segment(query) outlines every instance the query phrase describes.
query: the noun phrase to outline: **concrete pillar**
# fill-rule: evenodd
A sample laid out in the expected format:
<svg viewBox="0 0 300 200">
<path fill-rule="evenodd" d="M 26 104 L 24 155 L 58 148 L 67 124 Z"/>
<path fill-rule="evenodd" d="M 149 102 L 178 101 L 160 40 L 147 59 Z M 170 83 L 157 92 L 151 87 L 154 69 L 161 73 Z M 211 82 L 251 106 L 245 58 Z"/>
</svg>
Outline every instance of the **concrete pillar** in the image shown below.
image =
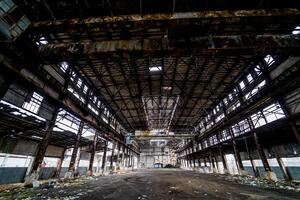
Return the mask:
<svg viewBox="0 0 300 200">
<path fill-rule="evenodd" d="M 96 148 L 97 144 L 98 136 L 98 132 L 96 132 L 94 136 L 93 143 L 91 151 L 90 159 L 89 164 L 89 166 L 87 174 L 88 176 L 92 176 L 93 174 L 93 167 L 95 155 Z"/>
<path fill-rule="evenodd" d="M 224 155 L 223 151 L 221 147 L 219 147 L 219 152 L 222 162 L 224 170 L 224 173 L 227 174 L 229 173 L 228 168 L 228 167 L 225 156 Z"/>
<path fill-rule="evenodd" d="M 258 140 L 258 138 L 255 131 L 254 133 L 253 133 L 253 134 L 256 147 L 258 151 L 260 157 L 262 161 L 265 171 L 265 175 L 266 179 L 273 181 L 278 181 L 278 180 L 275 173 L 272 171 L 270 167 L 266 156 Z"/>
<path fill-rule="evenodd" d="M 82 120 L 80 123 L 78 133 L 77 131 L 77 136 L 75 144 L 73 150 L 71 157 L 71 160 L 69 166 L 68 171 L 73 172 L 75 171 L 75 164 L 77 155 L 80 142 L 82 131 L 83 131 L 84 123 Z"/>
<path fill-rule="evenodd" d="M 38 148 L 38 150 L 34 161 L 32 166 L 31 173 L 32 174 L 36 174 L 43 160 L 48 146 L 50 141 L 50 137 L 53 129 L 55 125 L 55 123 L 58 113 L 58 109 L 56 109 L 52 116 L 51 120 L 47 121 L 46 124 L 45 133 L 41 142 Z M 37 174 L 35 175 L 38 176 Z"/>
<path fill-rule="evenodd" d="M 134 169 L 135 163 L 135 157 L 133 152 L 132 154 L 132 171 Z"/>
<path fill-rule="evenodd" d="M 103 152 L 102 164 L 101 169 L 102 167 L 102 174 L 104 174 L 106 166 L 106 161 L 107 147 L 107 142 L 105 142 L 104 153 Z"/>
<path fill-rule="evenodd" d="M 55 177 L 57 178 L 61 177 L 60 176 L 61 169 L 65 154 L 66 149 L 64 149 L 60 158 L 58 161 L 56 169 Z"/>
<path fill-rule="evenodd" d="M 114 141 L 112 141 L 113 145 L 112 146 L 112 150 L 110 162 L 110 171 L 114 170 L 113 169 L 114 154 L 116 143 L 115 141 Z"/>
<path fill-rule="evenodd" d="M 121 162 L 121 166 L 124 167 L 125 167 L 125 145 L 122 145 L 122 151 Z"/>
<path fill-rule="evenodd" d="M 116 169 L 119 170 L 120 168 L 120 157 L 121 143 L 117 142 L 117 156 Z"/>
<path fill-rule="evenodd" d="M 292 179 L 289 174 L 281 157 L 280 156 L 281 151 L 280 150 L 278 147 L 274 147 L 274 151 L 276 158 L 277 161 L 281 170 L 285 180 L 288 181 Z"/>
<path fill-rule="evenodd" d="M 247 139 L 245 137 L 245 141 L 244 139 L 246 149 L 248 156 L 249 159 L 252 167 L 252 169 L 254 173 L 255 177 L 259 177 L 259 175 L 260 177 L 259 172 L 253 159 L 251 155 L 250 151 L 248 147 Z"/>
<path fill-rule="evenodd" d="M 215 173 L 217 172 L 214 161 L 213 159 L 211 150 L 209 150 L 209 158 L 211 165 L 210 167 L 212 172 Z"/>
</svg>

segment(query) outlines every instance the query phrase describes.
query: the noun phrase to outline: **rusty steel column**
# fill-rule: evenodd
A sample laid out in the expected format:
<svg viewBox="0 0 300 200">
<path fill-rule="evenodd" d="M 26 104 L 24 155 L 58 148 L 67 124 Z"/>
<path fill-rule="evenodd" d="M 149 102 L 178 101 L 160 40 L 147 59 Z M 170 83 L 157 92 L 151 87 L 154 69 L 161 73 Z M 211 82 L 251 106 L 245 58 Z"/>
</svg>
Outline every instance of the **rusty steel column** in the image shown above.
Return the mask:
<svg viewBox="0 0 300 200">
<path fill-rule="evenodd" d="M 75 170 L 75 164 L 77 155 L 80 142 L 82 131 L 83 131 L 84 123 L 85 122 L 81 121 L 79 127 L 79 131 L 78 129 L 76 140 L 75 145 L 73 149 L 72 155 L 71 156 L 71 160 L 69 166 L 68 171 L 70 171 L 74 172 Z"/>
<path fill-rule="evenodd" d="M 116 147 L 116 142 L 114 141 L 112 141 L 113 145 L 112 146 L 112 150 L 110 162 L 110 170 L 114 169 L 113 168 L 114 155 L 115 145 Z"/>
<path fill-rule="evenodd" d="M 267 160 L 267 158 L 264 151 L 263 150 L 258 140 L 258 138 L 256 132 L 253 133 L 255 134 L 253 134 L 256 147 L 258 151 L 260 157 L 262 161 L 265 171 L 272 171 Z"/>
<path fill-rule="evenodd" d="M 92 147 L 91 152 L 90 158 L 88 171 L 88 175 L 92 176 L 93 174 L 93 166 L 95 154 L 97 144 L 98 136 L 98 132 L 96 132 L 94 136 Z"/>
<path fill-rule="evenodd" d="M 278 180 L 276 174 L 274 173 L 269 165 L 267 158 L 264 151 L 263 150 L 258 140 L 258 138 L 256 132 L 254 132 L 253 135 L 256 147 L 258 151 L 260 157 L 262 161 L 265 171 L 265 177 L 269 180 L 273 181 L 277 181 Z"/>
<path fill-rule="evenodd" d="M 250 151 L 248 147 L 247 139 L 245 138 L 244 140 L 246 149 L 248 156 L 249 159 L 252 167 L 252 169 L 254 173 L 255 177 L 259 177 L 259 175 L 260 177 L 259 172 L 253 159 L 251 155 Z"/>
<path fill-rule="evenodd" d="M 65 154 L 66 149 L 64 149 L 60 158 L 57 165 L 55 174 L 55 178 L 59 178 L 60 176 L 61 169 Z"/>
<path fill-rule="evenodd" d="M 292 180 L 292 179 L 286 168 L 284 163 L 281 157 L 280 158 L 281 154 L 281 151 L 279 147 L 274 147 L 274 151 L 276 158 L 277 161 L 279 165 L 285 180 L 290 181 L 288 180 Z"/>
<path fill-rule="evenodd" d="M 104 154 L 103 152 L 102 165 L 101 167 L 102 171 L 102 175 L 105 171 L 106 160 L 107 148 L 108 144 L 107 143 L 109 142 L 105 141 Z"/>
<path fill-rule="evenodd" d="M 58 113 L 58 109 L 56 109 L 53 114 L 50 120 L 46 122 L 45 134 L 44 135 L 40 145 L 39 146 L 34 162 L 32 166 L 31 173 L 32 173 L 36 172 L 39 168 L 43 160 L 48 146 L 50 141 L 50 136 L 55 125 L 55 123 Z"/>
<path fill-rule="evenodd" d="M 295 122 L 291 122 L 289 123 L 292 129 L 293 133 L 294 134 L 296 139 L 297 139 L 298 143 L 300 143 L 300 131 L 299 131 Z"/>
</svg>

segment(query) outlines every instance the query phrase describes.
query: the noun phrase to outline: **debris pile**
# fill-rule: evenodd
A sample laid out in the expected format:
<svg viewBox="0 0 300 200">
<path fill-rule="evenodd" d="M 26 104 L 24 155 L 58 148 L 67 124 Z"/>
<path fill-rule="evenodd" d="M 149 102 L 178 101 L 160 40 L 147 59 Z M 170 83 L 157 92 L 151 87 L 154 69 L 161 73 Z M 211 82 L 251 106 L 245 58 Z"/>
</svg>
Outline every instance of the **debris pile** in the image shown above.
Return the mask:
<svg viewBox="0 0 300 200">
<path fill-rule="evenodd" d="M 239 175 L 231 176 L 233 175 L 229 176 L 223 175 L 220 177 L 224 177 L 226 181 L 227 180 L 233 182 L 235 182 L 241 184 L 248 185 L 256 187 L 272 189 L 287 190 L 298 192 L 300 192 L 300 183 L 298 182 L 289 182 L 281 181 L 273 182 L 268 180 L 264 178 L 258 178 L 250 176 L 237 176 Z"/>
</svg>

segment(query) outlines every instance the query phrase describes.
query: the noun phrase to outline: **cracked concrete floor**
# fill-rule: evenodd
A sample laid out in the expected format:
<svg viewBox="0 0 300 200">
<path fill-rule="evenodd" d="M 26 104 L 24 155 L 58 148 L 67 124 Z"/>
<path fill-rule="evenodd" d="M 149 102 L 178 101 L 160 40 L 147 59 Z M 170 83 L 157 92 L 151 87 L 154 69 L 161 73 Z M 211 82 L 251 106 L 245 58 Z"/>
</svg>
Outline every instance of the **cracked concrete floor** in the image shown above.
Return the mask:
<svg viewBox="0 0 300 200">
<path fill-rule="evenodd" d="M 210 199 L 264 199 L 285 200 L 300 199 L 300 193 L 288 191 L 278 191 L 237 184 L 226 180 L 221 176 L 209 174 L 201 174 L 190 171 L 186 171 L 174 169 L 156 169 L 151 170 L 141 170 L 131 173 L 101 177 L 87 179 L 83 181 L 77 181 L 78 184 L 71 184 L 48 189 L 32 189 L 34 195 L 29 195 L 24 199 L 72 199 L 115 200 L 165 200 Z M 18 198 L 18 192 L 12 199 L 23 199 Z"/>
</svg>

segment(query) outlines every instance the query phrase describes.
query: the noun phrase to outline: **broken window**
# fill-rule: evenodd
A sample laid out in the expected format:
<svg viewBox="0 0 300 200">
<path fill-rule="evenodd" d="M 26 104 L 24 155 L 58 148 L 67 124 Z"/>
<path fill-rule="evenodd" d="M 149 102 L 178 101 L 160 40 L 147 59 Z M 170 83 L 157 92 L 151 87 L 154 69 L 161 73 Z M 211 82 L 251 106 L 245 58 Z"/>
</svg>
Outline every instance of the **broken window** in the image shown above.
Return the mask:
<svg viewBox="0 0 300 200">
<path fill-rule="evenodd" d="M 257 128 L 266 124 L 266 121 L 263 115 L 263 113 L 261 113 L 260 111 L 252 115 L 250 116 L 252 117 L 250 117 L 253 123 L 255 128 Z"/>
<path fill-rule="evenodd" d="M 248 82 L 251 83 L 253 82 L 253 78 L 251 74 L 248 74 L 247 77 L 246 77 Z"/>
<path fill-rule="evenodd" d="M 253 97 L 254 96 L 265 86 L 266 82 L 264 79 L 262 82 L 261 82 L 249 92 L 244 95 L 246 96 L 244 96 L 246 100 L 247 100 Z"/>
<path fill-rule="evenodd" d="M 37 114 L 41 105 L 42 101 L 43 101 L 43 97 L 35 92 L 34 92 L 31 97 L 29 102 L 24 102 L 23 106 L 22 107 L 27 110 L 29 111 Z"/>
<path fill-rule="evenodd" d="M 56 119 L 54 131 L 69 131 L 75 133 L 76 135 L 79 129 L 80 121 L 80 120 L 71 114 L 64 110 L 60 110 L 62 111 L 59 111 L 57 119 Z"/>
<path fill-rule="evenodd" d="M 275 62 L 274 58 L 270 55 L 267 55 L 264 59 L 264 60 L 268 66 L 270 66 Z"/>
<path fill-rule="evenodd" d="M 78 77 L 77 83 L 78 84 L 76 84 L 78 88 L 81 88 L 82 84 L 82 80 L 79 78 Z"/>
<path fill-rule="evenodd" d="M 285 117 L 285 115 L 281 107 L 278 103 L 274 103 L 276 104 L 273 104 L 267 107 L 262 111 L 264 115 L 267 122 L 268 123 L 272 122 L 274 121 Z"/>
<path fill-rule="evenodd" d="M 63 62 L 59 64 L 60 69 L 64 72 L 66 72 L 66 71 L 69 67 L 68 63 L 64 62 Z"/>
<path fill-rule="evenodd" d="M 243 90 L 245 89 L 245 84 L 242 80 L 239 84 L 240 89 Z"/>
<path fill-rule="evenodd" d="M 258 65 L 256 65 L 254 69 L 255 72 L 257 76 L 261 75 L 262 71 L 260 66 Z"/>
<path fill-rule="evenodd" d="M 48 44 L 48 42 L 45 37 L 40 37 L 36 42 L 37 45 L 39 46 Z"/>
<path fill-rule="evenodd" d="M 293 35 L 297 35 L 300 34 L 300 26 L 299 26 L 295 27 L 295 28 L 292 32 Z"/>
</svg>

